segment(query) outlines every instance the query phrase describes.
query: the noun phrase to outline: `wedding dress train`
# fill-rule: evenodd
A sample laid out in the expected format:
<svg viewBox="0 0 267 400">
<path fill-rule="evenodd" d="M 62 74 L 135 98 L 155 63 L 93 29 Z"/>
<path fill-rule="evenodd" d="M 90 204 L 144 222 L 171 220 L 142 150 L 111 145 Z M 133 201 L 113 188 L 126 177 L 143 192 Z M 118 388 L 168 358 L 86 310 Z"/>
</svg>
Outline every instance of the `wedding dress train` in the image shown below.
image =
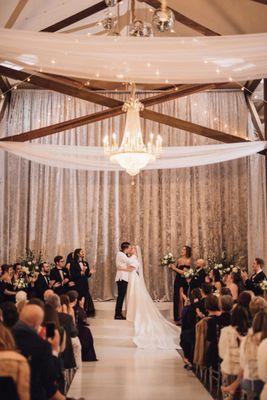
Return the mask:
<svg viewBox="0 0 267 400">
<path fill-rule="evenodd" d="M 144 279 L 143 274 L 142 260 L 140 248 L 137 247 L 137 256 L 131 256 L 131 264 L 136 268 L 130 275 L 127 292 L 127 311 L 126 316 L 127 320 L 133 322 L 135 334 L 133 341 L 138 348 L 148 349 L 175 349 L 179 347 L 179 340 L 180 332 L 179 328 L 166 320 L 156 306 L 147 290 Z"/>
</svg>

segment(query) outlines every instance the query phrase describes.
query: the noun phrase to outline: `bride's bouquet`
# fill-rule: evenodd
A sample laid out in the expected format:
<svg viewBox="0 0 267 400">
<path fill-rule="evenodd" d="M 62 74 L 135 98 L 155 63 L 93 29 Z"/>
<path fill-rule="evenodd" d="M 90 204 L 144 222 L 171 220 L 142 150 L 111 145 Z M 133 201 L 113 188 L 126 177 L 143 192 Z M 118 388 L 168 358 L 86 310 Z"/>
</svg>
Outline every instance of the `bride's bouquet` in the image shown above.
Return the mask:
<svg viewBox="0 0 267 400">
<path fill-rule="evenodd" d="M 171 264 L 174 264 L 176 261 L 172 253 L 169 253 L 165 255 L 164 256 L 161 260 L 161 265 L 163 266 L 167 266 Z"/>
</svg>

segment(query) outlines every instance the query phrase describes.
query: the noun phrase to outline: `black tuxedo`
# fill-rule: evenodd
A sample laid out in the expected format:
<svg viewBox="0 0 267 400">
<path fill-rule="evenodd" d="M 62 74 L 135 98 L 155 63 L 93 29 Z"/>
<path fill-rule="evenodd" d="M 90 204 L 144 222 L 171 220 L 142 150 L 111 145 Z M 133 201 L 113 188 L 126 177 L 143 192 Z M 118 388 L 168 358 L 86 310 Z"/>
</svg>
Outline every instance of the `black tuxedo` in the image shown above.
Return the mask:
<svg viewBox="0 0 267 400">
<path fill-rule="evenodd" d="M 70 276 L 72 281 L 74 281 L 76 289 L 79 295 L 80 300 L 83 296 L 85 300 L 84 308 L 88 316 L 91 315 L 92 317 L 95 313 L 95 310 L 93 302 L 91 296 L 89 292 L 89 286 L 88 279 L 91 275 L 89 266 L 88 262 L 84 261 L 79 262 L 78 260 L 74 260 L 71 264 L 70 269 Z M 80 263 L 84 264 L 85 270 L 83 275 L 82 273 L 82 269 Z"/>
<path fill-rule="evenodd" d="M 44 300 L 44 292 L 48 289 L 50 289 L 50 284 L 49 286 L 50 280 L 50 279 L 48 275 L 45 275 L 45 276 L 41 273 L 40 272 L 37 279 L 35 282 L 34 286 L 36 294 L 36 296 L 42 300 Z"/>
<path fill-rule="evenodd" d="M 250 278 L 245 281 L 245 286 L 246 290 L 252 290 L 256 296 L 260 295 L 259 296 L 263 295 L 263 292 L 259 285 L 260 283 L 266 279 L 266 276 L 264 272 L 262 271 L 258 272 L 260 273 L 254 273 Z"/>
<path fill-rule="evenodd" d="M 194 275 L 190 282 L 190 290 L 197 288 L 200 288 L 203 283 L 205 283 L 206 272 L 205 271 L 203 268 L 199 268 L 201 269 L 196 270 Z"/>
<path fill-rule="evenodd" d="M 13 328 L 12 331 L 18 350 L 28 359 L 31 372 L 31 400 L 47 400 L 54 396 L 58 388 L 57 384 L 55 382 L 57 378 L 57 362 L 58 360 L 53 357 L 51 345 L 47 341 L 42 339 L 37 333 L 37 332 L 19 320 Z"/>
<path fill-rule="evenodd" d="M 65 293 L 67 288 L 67 283 L 64 283 L 63 285 L 63 281 L 65 278 L 69 278 L 66 275 L 65 271 L 61 270 L 63 269 L 60 270 L 56 267 L 54 267 L 50 272 L 50 279 L 51 281 L 55 281 L 55 283 L 60 283 L 61 286 L 54 286 L 53 284 L 52 288 L 56 294 L 60 295 L 59 296 Z"/>
</svg>

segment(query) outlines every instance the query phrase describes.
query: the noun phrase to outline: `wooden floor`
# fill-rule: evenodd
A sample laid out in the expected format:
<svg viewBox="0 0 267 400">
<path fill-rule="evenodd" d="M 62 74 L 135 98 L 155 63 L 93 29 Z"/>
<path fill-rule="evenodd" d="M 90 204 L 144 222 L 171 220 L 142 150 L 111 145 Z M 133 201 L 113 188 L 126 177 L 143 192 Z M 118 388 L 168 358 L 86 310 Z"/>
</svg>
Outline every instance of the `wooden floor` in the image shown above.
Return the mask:
<svg viewBox="0 0 267 400">
<path fill-rule="evenodd" d="M 180 399 L 187 400 L 202 400 L 211 399 L 211 397 L 191 372 L 187 372 L 183 367 L 182 360 L 176 351 L 155 350 L 138 350 L 130 340 L 134 330 L 128 321 L 113 321 L 114 303 L 113 302 L 96 303 L 97 316 L 90 321 L 92 331 L 95 341 L 96 350 L 99 361 L 92 363 L 84 363 L 81 369 L 76 374 L 67 397 L 82 397 L 87 400 L 176 400 Z M 161 310 L 165 315 L 169 315 L 170 307 L 169 303 L 158 303 Z"/>
</svg>

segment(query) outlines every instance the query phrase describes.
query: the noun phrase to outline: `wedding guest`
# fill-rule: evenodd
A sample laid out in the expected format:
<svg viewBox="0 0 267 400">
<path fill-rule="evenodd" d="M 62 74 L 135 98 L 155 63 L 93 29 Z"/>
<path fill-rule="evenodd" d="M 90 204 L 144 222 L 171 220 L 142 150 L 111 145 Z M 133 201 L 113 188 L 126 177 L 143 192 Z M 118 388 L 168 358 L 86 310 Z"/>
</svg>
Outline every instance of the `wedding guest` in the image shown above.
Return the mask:
<svg viewBox="0 0 267 400">
<path fill-rule="evenodd" d="M 2 315 L 2 319 L 4 324 L 6 327 L 11 328 L 15 325 L 18 320 L 18 312 L 15 304 L 12 302 L 8 301 L 1 304 Z"/>
<path fill-rule="evenodd" d="M 6 301 L 10 301 L 15 302 L 15 298 L 16 292 L 14 289 L 12 282 L 12 275 L 13 277 L 12 271 L 12 267 L 9 265 L 5 264 L 1 266 L 2 273 L 0 279 L 0 304 Z"/>
<path fill-rule="evenodd" d="M 219 300 L 220 308 L 222 312 L 219 318 L 219 323 L 221 328 L 225 327 L 230 325 L 231 317 L 231 313 L 234 303 L 232 296 L 228 295 L 224 295 L 219 298 Z"/>
<path fill-rule="evenodd" d="M 264 272 L 263 273 L 264 264 L 264 260 L 260 258 L 256 258 L 253 262 L 252 267 L 253 273 L 249 279 L 248 275 L 249 274 L 245 271 L 242 272 L 242 277 L 246 290 L 251 290 L 255 293 L 254 294 L 258 296 L 262 296 L 263 295 L 263 291 L 260 287 L 260 283 L 265 280 L 266 280 L 266 276 Z"/>
<path fill-rule="evenodd" d="M 249 307 L 250 303 L 252 299 L 251 293 L 248 291 L 244 291 L 240 293 L 237 300 L 237 304 L 245 308 L 248 314 L 249 326 L 253 325 L 252 324 L 252 318 Z"/>
<path fill-rule="evenodd" d="M 248 327 L 248 316 L 246 311 L 243 307 L 238 305 L 233 310 L 231 317 L 231 322 L 229 326 L 222 328 L 219 341 L 219 355 L 222 360 L 221 366 L 222 378 L 222 382 L 223 386 L 227 386 L 233 383 L 237 379 L 240 372 L 240 348 L 241 342 L 247 333 Z M 239 393 L 236 392 L 234 399 L 239 397 Z"/>
<path fill-rule="evenodd" d="M 48 289 L 50 288 L 50 280 L 49 276 L 50 270 L 50 266 L 45 262 L 44 262 L 40 264 L 39 268 L 40 272 L 36 281 L 35 282 L 35 286 L 36 296 L 42 300 L 44 300 L 44 292 Z"/>
<path fill-rule="evenodd" d="M 222 286 L 221 290 L 220 292 L 221 296 L 226 295 L 230 295 L 232 298 L 232 293 L 230 289 L 228 287 Z"/>
<path fill-rule="evenodd" d="M 205 298 L 205 307 L 208 313 L 207 324 L 207 334 L 206 338 L 207 342 L 206 363 L 207 366 L 212 368 L 216 370 L 218 369 L 219 358 L 218 347 L 218 342 L 220 334 L 220 318 L 221 312 L 219 308 L 218 298 L 215 295 L 211 294 Z"/>
<path fill-rule="evenodd" d="M 51 269 L 50 274 L 50 280 L 51 286 L 55 293 L 59 295 L 59 296 L 67 292 L 67 285 L 69 281 L 69 277 L 65 276 L 68 275 L 64 272 L 63 268 L 65 264 L 64 259 L 63 257 L 59 255 L 54 258 L 55 267 Z"/>
<path fill-rule="evenodd" d="M 181 256 L 178 260 L 177 265 L 170 264 L 169 268 L 176 272 L 173 291 L 173 311 L 174 321 L 180 324 L 183 306 L 185 301 L 187 298 L 189 286 L 187 281 L 184 275 L 189 270 L 192 263 L 192 252 L 191 247 L 185 245 L 182 249 Z"/>
<path fill-rule="evenodd" d="M 218 269 L 214 268 L 210 271 L 209 275 L 211 279 L 211 283 L 213 287 L 213 291 L 216 291 L 220 293 L 222 288 L 221 277 L 220 271 Z"/>
<path fill-rule="evenodd" d="M 54 295 L 54 291 L 51 289 L 47 289 L 44 293 L 43 297 L 43 301 L 46 303 L 49 297 Z"/>
<path fill-rule="evenodd" d="M 237 301 L 239 295 L 244 288 L 242 281 L 241 275 L 239 271 L 237 272 L 232 271 L 227 275 L 226 284 L 226 285 L 230 290 L 233 297 L 234 301 Z"/>
<path fill-rule="evenodd" d="M 212 294 L 212 285 L 207 283 L 203 283 L 201 286 L 201 299 L 198 303 L 196 307 L 196 312 L 197 316 L 199 319 L 203 318 L 208 315 L 208 313 L 206 309 L 206 306 L 205 301 L 207 297 L 211 294 Z"/>
<path fill-rule="evenodd" d="M 21 290 L 16 293 L 15 302 L 16 300 L 16 306 L 18 313 L 19 315 L 21 311 L 25 304 L 27 304 L 27 293 L 24 291 Z"/>
<path fill-rule="evenodd" d="M 205 269 L 206 263 L 204 259 L 198 259 L 195 264 L 196 268 L 193 278 L 190 281 L 190 290 L 194 289 L 195 288 L 200 288 L 203 282 L 204 284 L 205 282 L 206 273 Z"/>
<path fill-rule="evenodd" d="M 263 339 L 259 345 L 257 355 L 257 365 L 259 377 L 265 384 L 263 389 L 261 393 L 261 400 L 267 400 L 267 367 L 266 369 L 267 363 L 267 339 Z"/>
<path fill-rule="evenodd" d="M 52 353 L 52 350 L 55 358 L 59 351 L 59 334 L 50 340 L 51 344 L 48 341 L 41 338 L 38 333 L 43 322 L 44 312 L 38 305 L 28 304 L 22 309 L 19 320 L 12 330 L 17 347 L 26 358 L 30 360 L 31 380 L 31 400 L 46 400 L 50 399 L 55 400 L 64 400 L 65 398 L 58 389 L 58 386 L 55 379 L 56 375 L 55 365 Z"/>
<path fill-rule="evenodd" d="M 19 400 L 30 400 L 30 371 L 28 363 L 25 357 L 17 352 L 14 340 L 10 331 L 0 322 L 0 377 L 7 377 L 11 378 L 15 385 Z M 7 398 L 12 399 L 11 394 Z M 5 393 L 1 393 L 4 398 Z"/>
<path fill-rule="evenodd" d="M 196 312 L 196 308 L 198 303 L 201 298 L 200 288 L 195 288 L 190 292 L 189 296 L 190 304 L 184 307 L 182 315 L 182 324 L 181 329 L 180 344 L 182 348 L 184 355 L 183 359 L 185 364 L 184 366 L 187 370 L 192 369 L 194 351 L 195 339 L 195 328 L 197 321 Z"/>
<path fill-rule="evenodd" d="M 253 319 L 256 314 L 260 311 L 266 310 L 267 308 L 267 303 L 265 299 L 261 297 L 254 297 L 250 302 L 249 306 L 249 310 L 252 318 Z"/>
<path fill-rule="evenodd" d="M 262 340 L 267 338 L 267 311 L 259 311 L 255 316 L 253 320 L 252 328 L 249 332 L 247 336 L 241 344 L 240 351 L 240 364 L 243 374 L 242 387 L 246 394 L 248 398 L 259 397 L 265 383 L 260 379 L 258 370 L 257 365 L 257 358 L 258 348 Z"/>
<path fill-rule="evenodd" d="M 76 325 L 78 329 L 78 336 L 80 340 L 82 348 L 82 361 L 97 361 L 97 359 L 94 347 L 93 338 L 89 326 L 87 322 L 86 314 L 83 308 L 83 298 L 78 302 L 78 293 L 75 291 L 69 291 L 68 294 L 70 301 L 70 306 L 74 308 L 75 318 Z"/>
<path fill-rule="evenodd" d="M 85 311 L 87 316 L 95 316 L 95 308 L 89 291 L 89 287 L 88 278 L 95 272 L 92 268 L 90 272 L 89 263 L 84 259 L 85 255 L 84 250 L 79 248 L 74 251 L 74 258 L 71 264 L 70 269 L 71 278 L 75 282 L 75 286 L 77 291 L 79 295 L 79 300 L 84 299 L 84 303 Z"/>
</svg>

